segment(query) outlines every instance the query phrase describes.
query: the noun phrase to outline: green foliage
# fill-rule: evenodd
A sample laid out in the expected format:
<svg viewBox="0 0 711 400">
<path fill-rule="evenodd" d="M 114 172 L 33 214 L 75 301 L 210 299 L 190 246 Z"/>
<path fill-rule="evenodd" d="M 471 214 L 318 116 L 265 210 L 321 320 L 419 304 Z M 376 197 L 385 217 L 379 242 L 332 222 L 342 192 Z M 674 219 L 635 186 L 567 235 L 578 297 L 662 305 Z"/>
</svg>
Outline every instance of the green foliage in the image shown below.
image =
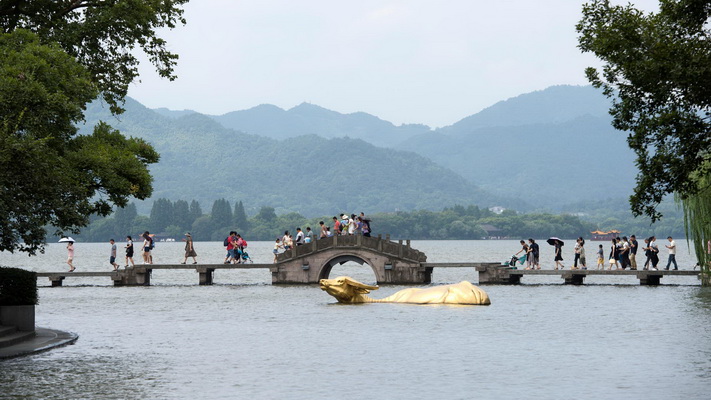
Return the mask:
<svg viewBox="0 0 711 400">
<path fill-rule="evenodd" d="M 239 229 L 248 229 L 248 218 L 243 205 L 242 201 L 240 201 L 235 203 L 235 207 L 234 211 L 233 216 L 234 221 L 233 222 L 235 226 Z"/>
<path fill-rule="evenodd" d="M 153 204 L 150 215 L 151 224 L 150 231 L 155 232 L 163 232 L 167 226 L 175 222 L 177 223 L 174 218 L 174 208 L 173 204 L 170 200 L 163 198 L 158 198 Z"/>
<path fill-rule="evenodd" d="M 434 208 L 461 203 L 476 203 L 482 206 L 502 205 L 510 208 L 514 203 L 488 194 L 454 172 L 413 153 L 376 147 L 363 141 L 344 138 L 326 139 L 315 136 L 306 136 L 280 141 L 225 129 L 207 116 L 192 114 L 176 119 L 164 117 L 127 98 L 126 111 L 115 124 L 124 132 L 151 142 L 162 155 L 160 164 L 152 167 L 151 171 L 155 178 L 155 197 L 198 200 L 205 208 L 217 198 L 244 200 L 246 213 L 252 215 L 258 212 L 261 205 L 273 206 L 278 213 L 295 212 L 310 216 L 328 213 L 335 209 L 354 210 L 358 208 L 388 211 Z M 99 104 L 93 103 L 86 114 L 88 123 L 112 117 Z M 200 185 L 185 185 L 184 182 L 200 182 Z M 139 211 L 147 206 L 138 204 Z"/>
<path fill-rule="evenodd" d="M 585 73 L 594 86 L 602 88 L 605 94 L 615 100 L 611 111 L 614 128 L 630 132 L 627 142 L 637 155 L 638 175 L 634 195 L 629 199 L 634 215 L 646 215 L 657 221 L 662 215 L 656 208 L 667 194 L 675 193 L 682 201 L 697 194 L 703 187 L 699 180 L 711 173 L 711 134 L 711 36 L 708 26 L 711 9 L 708 1 L 690 0 L 660 0 L 660 12 L 646 14 L 630 5 L 612 6 L 607 0 L 595 0 L 583 7 L 583 18 L 577 26 L 579 34 L 579 48 L 585 52 L 592 52 L 605 63 L 600 71 L 589 67 Z"/>
<path fill-rule="evenodd" d="M 36 273 L 18 268 L 0 267 L 0 306 L 33 305 L 38 304 L 37 281 Z"/>
<path fill-rule="evenodd" d="M 111 210 L 111 203 L 123 207 L 131 196 L 141 199 L 148 197 L 152 191 L 151 178 L 147 170 L 147 164 L 156 162 L 158 157 L 153 148 L 141 139 L 127 139 L 101 122 L 89 134 L 78 136 L 74 124 L 80 121 L 85 104 L 96 96 L 97 90 L 90 74 L 78 63 L 54 44 L 41 44 L 38 36 L 24 30 L 17 30 L 0 36 L 0 140 L 0 182 L 4 190 L 0 198 L 0 251 L 26 251 L 32 254 L 43 247 L 46 225 L 57 227 L 57 235 L 65 231 L 77 232 L 78 227 L 87 225 L 90 214 L 107 215 Z"/>
<path fill-rule="evenodd" d="M 57 43 L 86 69 L 114 112 L 120 111 L 118 105 L 126 95 L 129 84 L 138 77 L 138 61 L 136 49 L 141 49 L 160 75 L 171 80 L 175 78 L 174 69 L 178 56 L 167 50 L 167 43 L 155 32 L 161 28 L 174 28 L 178 23 L 184 24 L 182 5 L 189 0 L 115 0 L 93 1 L 59 0 L 16 1 L 3 1 L 0 7 L 0 32 L 10 33 L 20 28 L 32 30 L 41 38 L 44 44 Z"/>
<path fill-rule="evenodd" d="M 703 284 L 707 286 L 711 285 L 711 178 L 708 176 L 699 179 L 699 183 L 703 185 L 701 190 L 692 195 L 690 195 L 683 200 L 677 197 L 677 202 L 681 203 L 684 213 L 685 230 L 688 236 L 693 238 L 694 251 L 702 271 L 705 273 L 701 276 Z"/>
</svg>

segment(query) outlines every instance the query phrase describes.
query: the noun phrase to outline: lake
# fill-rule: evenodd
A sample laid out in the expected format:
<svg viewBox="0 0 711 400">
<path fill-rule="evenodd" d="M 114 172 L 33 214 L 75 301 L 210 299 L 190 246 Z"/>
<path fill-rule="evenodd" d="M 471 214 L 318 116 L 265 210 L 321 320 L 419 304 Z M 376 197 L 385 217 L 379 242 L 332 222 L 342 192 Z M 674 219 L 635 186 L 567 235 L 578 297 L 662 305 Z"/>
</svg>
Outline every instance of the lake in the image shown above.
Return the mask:
<svg viewBox="0 0 711 400">
<path fill-rule="evenodd" d="M 268 270 L 215 271 L 215 286 L 197 286 L 197 273 L 190 271 L 154 271 L 151 287 L 113 287 L 109 278 L 77 278 L 64 280 L 64 288 L 50 288 L 47 278 L 38 279 L 40 300 L 37 310 L 37 325 L 79 333 L 76 344 L 37 355 L 0 362 L 0 398 L 47 399 L 145 399 L 206 398 L 305 399 L 534 398 L 543 399 L 582 398 L 642 399 L 707 398 L 711 377 L 711 288 L 702 288 L 694 277 L 664 277 L 660 287 L 642 287 L 634 277 L 587 277 L 584 286 L 563 286 L 560 277 L 524 277 L 520 286 L 484 286 L 492 301 L 492 306 L 425 306 L 398 304 L 341 305 L 316 286 L 272 286 Z M 412 246 L 427 253 L 429 262 L 502 262 L 519 249 L 517 241 L 412 241 Z M 25 255 L 0 253 L 0 265 L 18 266 L 37 271 L 64 271 L 65 246 L 51 243 L 44 254 L 30 259 Z M 76 243 L 76 265 L 79 271 L 108 271 L 108 243 Z M 464 279 L 476 282 L 476 273 L 467 269 L 434 269 L 434 283 L 454 283 Z M 155 246 L 156 263 L 182 262 L 182 243 L 160 243 Z M 224 255 L 221 242 L 196 242 L 199 262 L 219 263 Z M 330 276 L 347 275 L 372 284 L 374 275 L 367 266 L 349 264 L 334 268 Z M 272 261 L 270 242 L 250 242 L 249 252 L 256 263 Z M 679 268 L 690 270 L 695 263 L 685 241 L 677 241 Z M 553 248 L 542 243 L 542 268 L 552 269 Z M 371 294 L 374 298 L 384 297 L 404 287 L 385 286 Z M 572 259 L 572 241 L 567 241 L 564 254 L 567 267 Z M 603 242 L 587 242 L 589 264 L 595 246 Z M 661 267 L 666 264 L 666 250 L 661 250 Z"/>
</svg>

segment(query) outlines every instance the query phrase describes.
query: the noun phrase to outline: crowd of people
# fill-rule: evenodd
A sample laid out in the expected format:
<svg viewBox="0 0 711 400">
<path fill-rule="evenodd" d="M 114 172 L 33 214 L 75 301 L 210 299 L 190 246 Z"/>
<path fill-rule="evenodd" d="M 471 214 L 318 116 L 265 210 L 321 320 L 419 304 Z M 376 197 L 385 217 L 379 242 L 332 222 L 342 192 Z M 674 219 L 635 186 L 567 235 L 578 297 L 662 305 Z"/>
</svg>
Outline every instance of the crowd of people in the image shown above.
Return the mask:
<svg viewBox="0 0 711 400">
<path fill-rule="evenodd" d="M 319 221 L 319 228 L 318 239 L 322 239 L 339 235 L 361 235 L 370 237 L 371 230 L 370 219 L 366 218 L 362 211 L 359 215 L 351 214 L 350 216 L 343 214 L 339 217 L 335 216 L 332 218 L 333 222 L 333 227 L 323 221 Z M 282 237 L 275 240 L 273 251 L 274 257 L 273 262 L 277 263 L 277 256 L 280 252 L 288 250 L 294 247 L 310 243 L 315 240 L 316 234 L 312 231 L 311 227 L 307 227 L 305 232 L 297 227 L 295 239 L 287 229 Z"/>
<path fill-rule="evenodd" d="M 599 243 L 597 251 L 597 270 L 604 270 L 607 263 L 607 269 L 628 270 L 638 270 L 637 256 L 638 250 L 644 251 L 645 259 L 642 270 L 658 270 L 659 258 L 659 246 L 656 242 L 655 235 L 645 239 L 642 245 L 638 242 L 635 235 L 631 235 L 629 239 L 625 236 L 615 238 L 611 240 L 609 255 L 605 256 L 604 246 Z M 522 248 L 513 256 L 522 262 L 527 264 L 525 270 L 540 269 L 540 248 L 533 238 L 527 241 L 521 240 Z M 587 269 L 585 246 L 585 240 L 579 236 L 574 247 L 574 258 L 571 270 Z M 553 238 L 548 241 L 554 247 L 554 270 L 565 268 L 563 254 L 563 241 Z M 676 243 L 670 235 L 665 246 L 668 250 L 668 261 L 665 270 L 669 270 L 672 265 L 674 270 L 678 270 L 676 259 Z M 523 256 L 518 258 L 519 253 Z"/>
</svg>

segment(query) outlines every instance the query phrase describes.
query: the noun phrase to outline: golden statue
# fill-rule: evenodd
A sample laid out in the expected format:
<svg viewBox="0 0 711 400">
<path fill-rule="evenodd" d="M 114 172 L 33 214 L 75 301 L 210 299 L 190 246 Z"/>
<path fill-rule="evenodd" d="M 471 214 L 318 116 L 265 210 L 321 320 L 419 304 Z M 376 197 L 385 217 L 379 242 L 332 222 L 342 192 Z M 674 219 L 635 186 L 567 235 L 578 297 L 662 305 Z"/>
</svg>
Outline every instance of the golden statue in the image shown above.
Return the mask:
<svg viewBox="0 0 711 400">
<path fill-rule="evenodd" d="M 467 281 L 463 281 L 457 284 L 436 286 L 428 288 L 408 288 L 382 299 L 374 299 L 365 295 L 372 290 L 377 290 L 378 286 L 365 285 L 349 277 L 342 276 L 334 279 L 321 279 L 319 283 L 321 289 L 334 297 L 341 303 L 403 303 L 426 304 L 452 304 L 475 305 L 490 305 L 490 300 L 486 292 Z"/>
</svg>

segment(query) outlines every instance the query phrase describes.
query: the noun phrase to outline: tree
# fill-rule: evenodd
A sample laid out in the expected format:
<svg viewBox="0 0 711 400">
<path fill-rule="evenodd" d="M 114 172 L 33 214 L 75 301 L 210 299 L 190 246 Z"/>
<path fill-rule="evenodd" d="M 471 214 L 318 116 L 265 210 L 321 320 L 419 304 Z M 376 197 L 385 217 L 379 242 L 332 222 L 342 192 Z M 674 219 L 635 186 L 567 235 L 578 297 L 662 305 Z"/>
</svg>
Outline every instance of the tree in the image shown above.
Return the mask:
<svg viewBox="0 0 711 400">
<path fill-rule="evenodd" d="M 662 216 L 657 207 L 666 194 L 674 193 L 683 201 L 705 189 L 703 182 L 711 171 L 711 50 L 711 34 L 707 26 L 711 11 L 711 2 L 699 0 L 660 0 L 660 11 L 656 13 L 644 13 L 631 6 L 611 6 L 607 0 L 596 0 L 583 6 L 583 18 L 577 26 L 579 36 L 579 48 L 585 52 L 592 52 L 605 63 L 600 71 L 590 67 L 586 71 L 588 79 L 608 96 L 614 99 L 611 113 L 615 129 L 629 131 L 628 144 L 636 153 L 639 170 L 636 187 L 630 201 L 634 216 L 649 215 L 654 222 Z"/>
<path fill-rule="evenodd" d="M 192 200 L 190 204 L 190 210 L 189 212 L 190 218 L 193 222 L 197 219 L 204 215 L 203 214 L 203 213 L 199 203 L 195 200 Z"/>
<path fill-rule="evenodd" d="M 178 23 L 185 24 L 181 6 L 189 0 L 104 0 L 100 1 L 78 0 L 16 0 L 0 2 L 0 28 L 3 33 L 10 33 L 22 28 L 34 31 L 44 44 L 56 43 L 83 66 L 115 114 L 121 111 L 119 105 L 126 96 L 129 84 L 139 76 L 135 48 L 142 50 L 161 76 L 171 80 L 175 79 L 174 70 L 178 56 L 168 51 L 166 41 L 159 37 L 156 31 L 160 28 L 174 28 Z"/>
<path fill-rule="evenodd" d="M 141 139 L 127 138 L 103 123 L 98 124 L 91 135 L 77 136 L 75 124 L 81 120 L 84 107 L 99 93 L 90 73 L 56 44 L 42 44 L 37 35 L 25 30 L 15 30 L 7 34 L 0 34 L 0 180 L 2 191 L 0 195 L 0 251 L 26 251 L 32 254 L 42 249 L 46 234 L 45 227 L 49 225 L 56 227 L 56 235 L 69 231 L 76 234 L 79 227 L 88 225 L 90 214 L 108 215 L 114 206 L 125 206 L 130 197 L 145 199 L 152 193 L 152 180 L 146 165 L 158 161 L 159 156 L 151 146 Z"/>
<path fill-rule="evenodd" d="M 242 201 L 240 201 L 235 204 L 234 215 L 233 213 L 234 222 L 235 226 L 239 229 L 245 230 L 248 229 L 248 220 Z"/>
<path fill-rule="evenodd" d="M 194 220 L 191 218 L 188 201 L 183 200 L 178 200 L 173 203 L 173 217 L 172 224 L 177 226 L 184 231 L 189 230 Z"/>
<path fill-rule="evenodd" d="M 124 207 L 119 207 L 115 210 L 114 215 L 114 225 L 116 230 L 124 235 L 131 235 L 131 229 L 137 216 L 137 209 L 135 203 L 131 203 Z"/>
<path fill-rule="evenodd" d="M 163 198 L 158 198 L 153 204 L 150 214 L 151 230 L 157 233 L 163 232 L 165 228 L 173 223 L 173 204 L 170 200 Z"/>
<path fill-rule="evenodd" d="M 231 207 L 228 201 L 225 198 L 216 200 L 213 204 L 211 215 L 211 220 L 214 228 L 226 227 L 232 224 L 232 212 Z"/>
</svg>

